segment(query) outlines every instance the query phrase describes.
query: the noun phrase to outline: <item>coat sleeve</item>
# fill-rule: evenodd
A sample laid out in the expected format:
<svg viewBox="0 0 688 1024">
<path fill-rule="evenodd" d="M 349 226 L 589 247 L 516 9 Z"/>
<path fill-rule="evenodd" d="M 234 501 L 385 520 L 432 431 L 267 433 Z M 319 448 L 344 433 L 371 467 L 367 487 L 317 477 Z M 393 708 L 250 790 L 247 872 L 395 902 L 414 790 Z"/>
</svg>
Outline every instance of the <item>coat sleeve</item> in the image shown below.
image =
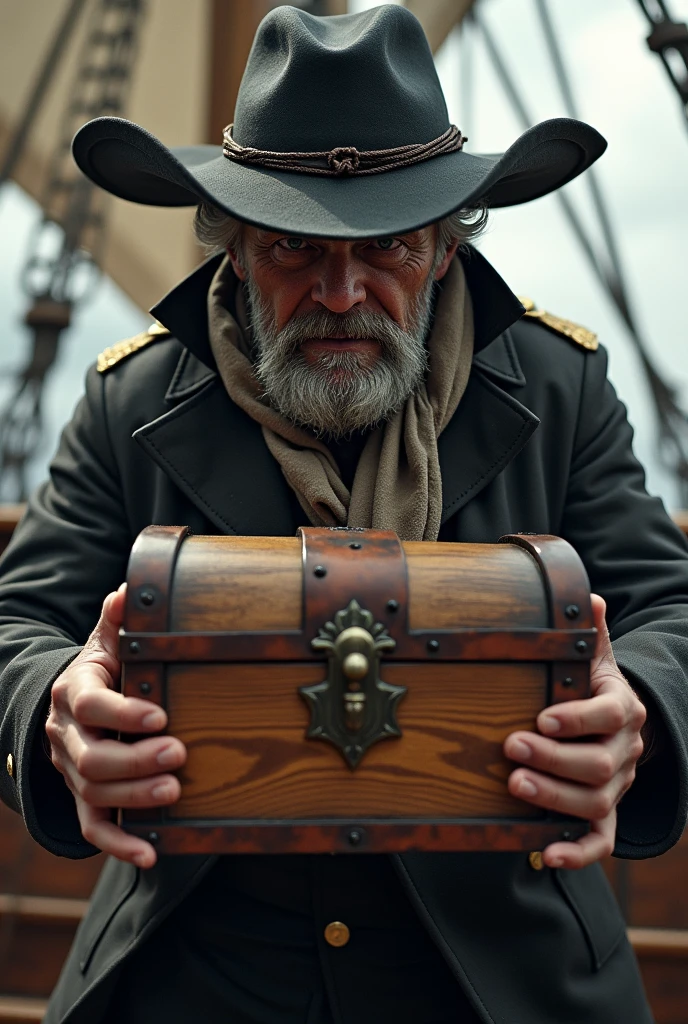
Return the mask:
<svg viewBox="0 0 688 1024">
<path fill-rule="evenodd" d="M 32 498 L 0 563 L 0 745 L 3 767 L 10 752 L 14 759 L 14 779 L 4 769 L 0 776 L 0 796 L 7 805 L 21 813 L 33 838 L 53 853 L 76 858 L 99 852 L 81 837 L 73 797 L 46 752 L 44 725 L 49 707 L 51 685 L 80 650 L 98 618 L 104 597 L 122 583 L 133 539 L 126 518 L 119 477 L 109 439 L 105 412 L 103 377 L 91 369 L 87 378 L 86 392 L 64 432 L 47 481 Z"/>
<path fill-rule="evenodd" d="M 686 819 L 688 800 L 688 545 L 657 499 L 646 494 L 643 470 L 632 452 L 632 433 L 625 410 L 607 379 L 606 354 L 602 351 L 586 356 L 579 420 L 561 533 L 579 551 L 589 574 L 592 590 L 604 597 L 614 652 L 619 667 L 648 708 L 649 721 L 656 732 L 658 752 L 638 768 L 636 780 L 619 807 L 616 855 L 629 858 L 651 857 L 665 852 L 680 838 Z"/>
</svg>

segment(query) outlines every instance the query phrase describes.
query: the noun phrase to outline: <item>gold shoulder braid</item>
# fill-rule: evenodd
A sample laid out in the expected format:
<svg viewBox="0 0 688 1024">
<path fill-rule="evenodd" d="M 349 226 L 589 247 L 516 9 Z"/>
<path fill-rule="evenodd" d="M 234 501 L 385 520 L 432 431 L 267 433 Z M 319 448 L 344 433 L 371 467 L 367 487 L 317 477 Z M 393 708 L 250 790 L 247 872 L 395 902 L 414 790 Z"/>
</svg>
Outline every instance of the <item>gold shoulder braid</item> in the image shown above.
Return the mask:
<svg viewBox="0 0 688 1024">
<path fill-rule="evenodd" d="M 563 336 L 589 351 L 596 351 L 599 344 L 597 335 L 584 327 L 573 322 L 559 317 L 546 311 L 537 309 L 533 300 L 522 296 L 518 296 L 519 300 L 525 308 L 525 316 L 532 319 L 536 319 L 555 333 Z"/>
<path fill-rule="evenodd" d="M 106 373 L 123 360 L 148 345 L 164 337 L 169 336 L 170 332 L 163 325 L 156 321 L 145 331 L 129 339 L 124 340 L 106 349 L 98 356 L 96 369 L 100 373 Z"/>
</svg>

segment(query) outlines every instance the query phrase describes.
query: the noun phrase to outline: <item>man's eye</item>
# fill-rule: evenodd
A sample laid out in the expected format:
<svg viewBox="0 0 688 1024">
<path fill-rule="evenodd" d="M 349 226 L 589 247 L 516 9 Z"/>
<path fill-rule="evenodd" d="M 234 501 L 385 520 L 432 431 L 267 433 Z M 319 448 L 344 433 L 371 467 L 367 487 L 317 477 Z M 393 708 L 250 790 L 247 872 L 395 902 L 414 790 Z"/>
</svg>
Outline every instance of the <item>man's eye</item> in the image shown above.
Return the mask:
<svg viewBox="0 0 688 1024">
<path fill-rule="evenodd" d="M 280 241 L 281 246 L 291 251 L 298 251 L 305 247 L 305 243 L 304 239 L 297 237 L 289 237 Z"/>
<path fill-rule="evenodd" d="M 376 240 L 376 244 L 378 248 L 384 251 L 388 251 L 393 250 L 399 247 L 400 243 L 398 239 L 392 238 L 384 238 Z"/>
</svg>

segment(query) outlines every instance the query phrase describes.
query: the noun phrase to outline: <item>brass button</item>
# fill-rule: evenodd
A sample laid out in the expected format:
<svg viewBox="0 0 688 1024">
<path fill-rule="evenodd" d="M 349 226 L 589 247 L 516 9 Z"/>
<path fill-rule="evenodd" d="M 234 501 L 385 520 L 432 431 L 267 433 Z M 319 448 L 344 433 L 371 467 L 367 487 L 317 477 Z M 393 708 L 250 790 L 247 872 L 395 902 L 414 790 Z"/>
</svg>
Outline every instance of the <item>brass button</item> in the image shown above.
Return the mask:
<svg viewBox="0 0 688 1024">
<path fill-rule="evenodd" d="M 529 853 L 528 858 L 530 866 L 533 870 L 539 871 L 543 869 L 545 865 L 544 864 L 541 851 L 534 851 Z"/>
<path fill-rule="evenodd" d="M 7 757 L 6 766 L 8 775 L 14 779 L 15 775 L 15 764 L 13 755 L 10 752 Z"/>
<path fill-rule="evenodd" d="M 339 921 L 334 921 L 327 925 L 324 930 L 324 937 L 328 944 L 334 947 L 342 947 L 346 945 L 350 938 L 350 930 L 345 924 Z"/>
</svg>

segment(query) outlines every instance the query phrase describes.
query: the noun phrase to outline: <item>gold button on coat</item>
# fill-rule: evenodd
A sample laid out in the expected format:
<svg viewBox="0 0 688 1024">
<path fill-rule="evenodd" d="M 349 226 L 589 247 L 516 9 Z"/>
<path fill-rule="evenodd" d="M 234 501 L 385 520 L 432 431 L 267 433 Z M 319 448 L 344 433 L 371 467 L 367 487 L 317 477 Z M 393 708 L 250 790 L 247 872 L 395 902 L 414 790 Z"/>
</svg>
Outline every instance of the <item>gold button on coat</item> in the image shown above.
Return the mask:
<svg viewBox="0 0 688 1024">
<path fill-rule="evenodd" d="M 16 777 L 15 776 L 15 764 L 14 759 L 11 753 L 7 756 L 6 766 L 8 775 L 12 778 Z"/>
<path fill-rule="evenodd" d="M 347 944 L 350 938 L 350 931 L 346 924 L 339 921 L 334 921 L 327 925 L 324 930 L 324 937 L 328 944 L 334 947 L 341 947 Z"/>
<path fill-rule="evenodd" d="M 532 869 L 539 871 L 544 868 L 544 863 L 541 851 L 534 851 L 528 854 L 529 863 Z"/>
</svg>

